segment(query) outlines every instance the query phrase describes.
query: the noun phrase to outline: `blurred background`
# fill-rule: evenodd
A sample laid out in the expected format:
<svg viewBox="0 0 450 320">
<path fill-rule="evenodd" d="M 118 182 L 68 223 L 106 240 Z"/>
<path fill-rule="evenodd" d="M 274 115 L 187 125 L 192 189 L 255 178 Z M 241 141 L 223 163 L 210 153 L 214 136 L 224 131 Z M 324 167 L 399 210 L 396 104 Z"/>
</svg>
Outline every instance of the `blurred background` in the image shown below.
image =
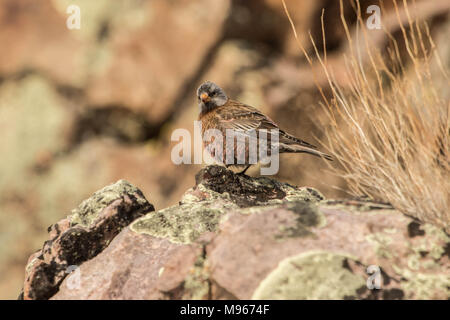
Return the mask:
<svg viewBox="0 0 450 320">
<path fill-rule="evenodd" d="M 202 81 L 211 80 L 223 87 L 229 96 L 259 108 L 289 132 L 314 144 L 324 137 L 322 127 L 327 125 L 312 70 L 297 44 L 280 0 L 0 0 L 0 299 L 17 297 L 23 283 L 24 269 L 28 256 L 41 247 L 47 236 L 47 227 L 64 217 L 84 199 L 97 190 L 119 179 L 126 179 L 141 189 L 157 210 L 177 203 L 183 193 L 195 184 L 194 177 L 201 165 L 174 165 L 170 159 L 171 148 L 176 144 L 170 141 L 172 130 L 183 127 L 193 133 L 193 122 L 197 117 L 195 90 Z M 343 57 L 348 49 L 340 19 L 339 0 L 285 0 L 301 40 L 310 55 L 314 51 L 308 39 L 308 29 L 318 42 L 319 53 L 323 51 L 320 20 L 323 8 L 329 62 L 338 68 L 344 64 Z M 330 173 L 325 162 L 306 155 L 282 155 L 277 179 L 297 185 L 315 187 L 328 198 L 344 197 L 346 188 L 344 181 Z M 450 65 L 448 0 L 415 0 L 422 18 L 428 21 L 444 63 Z M 65 25 L 69 14 L 65 11 L 73 3 L 81 8 L 81 28 L 71 30 Z M 394 36 L 400 36 L 400 27 L 394 23 L 392 1 L 384 1 L 383 22 L 389 23 Z M 356 18 L 350 1 L 344 1 L 344 13 L 352 32 Z M 379 2 L 362 0 L 361 7 L 364 18 L 367 6 Z M 381 48 L 386 45 L 387 39 L 381 35 L 378 43 Z M 315 80 L 325 86 L 324 79 L 319 76 Z M 249 175 L 259 174 L 254 168 Z"/>
</svg>

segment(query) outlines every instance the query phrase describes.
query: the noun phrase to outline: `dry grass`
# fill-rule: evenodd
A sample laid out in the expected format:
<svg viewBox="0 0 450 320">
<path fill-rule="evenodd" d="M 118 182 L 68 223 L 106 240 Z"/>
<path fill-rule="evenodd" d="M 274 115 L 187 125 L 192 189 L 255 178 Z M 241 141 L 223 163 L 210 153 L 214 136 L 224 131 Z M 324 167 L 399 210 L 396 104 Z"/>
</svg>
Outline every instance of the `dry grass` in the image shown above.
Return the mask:
<svg viewBox="0 0 450 320">
<path fill-rule="evenodd" d="M 324 99 L 329 121 L 325 144 L 340 164 L 342 168 L 333 170 L 346 180 L 352 194 L 389 202 L 400 211 L 424 221 L 433 223 L 450 231 L 450 143 L 449 139 L 450 127 L 448 89 L 450 84 L 448 73 L 436 54 L 435 46 L 426 23 L 412 20 L 415 3 L 408 8 L 405 1 L 400 5 L 395 2 L 395 11 L 400 22 L 401 13 L 406 13 L 407 20 L 406 27 L 399 23 L 403 37 L 402 41 L 407 53 L 406 58 L 400 55 L 399 45 L 388 30 L 383 30 L 391 43 L 385 52 L 371 42 L 358 3 L 354 2 L 358 18 L 357 33 L 351 33 L 342 13 L 341 0 L 341 19 L 346 32 L 350 48 L 345 59 L 346 84 L 338 83 L 330 65 L 316 50 L 316 61 L 323 67 L 333 97 Z M 357 46 L 351 34 L 361 40 Z M 314 64 L 311 57 L 306 57 L 310 63 Z"/>
</svg>

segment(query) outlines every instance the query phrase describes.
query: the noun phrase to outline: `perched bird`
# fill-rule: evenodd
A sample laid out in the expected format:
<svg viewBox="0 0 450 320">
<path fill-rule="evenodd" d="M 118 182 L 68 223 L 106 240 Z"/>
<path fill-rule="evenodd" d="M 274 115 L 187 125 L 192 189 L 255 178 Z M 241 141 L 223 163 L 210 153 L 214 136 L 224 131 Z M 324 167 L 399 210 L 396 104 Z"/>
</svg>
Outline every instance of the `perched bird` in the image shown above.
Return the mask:
<svg viewBox="0 0 450 320">
<path fill-rule="evenodd" d="M 252 147 L 252 143 L 256 144 L 259 149 L 261 141 L 267 142 L 267 149 L 270 153 L 273 147 L 277 147 L 279 153 L 306 153 L 332 160 L 331 156 L 317 150 L 315 146 L 307 142 L 293 136 L 280 129 L 274 121 L 255 108 L 237 101 L 228 98 L 224 91 L 219 86 L 212 82 L 206 80 L 197 90 L 197 94 L 199 109 L 199 121 L 201 121 L 202 132 L 204 146 L 216 160 L 227 166 L 233 165 L 244 169 L 239 173 L 243 175 L 252 164 L 249 160 L 249 151 Z M 235 138 L 233 144 L 227 143 L 226 135 L 230 130 L 247 139 L 245 145 L 238 147 Z M 278 129 L 278 142 L 274 146 L 270 134 L 265 135 L 261 135 L 261 131 L 269 131 L 274 129 Z M 219 132 L 223 135 L 222 141 L 213 137 L 206 137 L 212 129 Z M 259 137 L 268 137 L 263 140 Z M 222 146 L 217 144 L 222 142 Z"/>
</svg>

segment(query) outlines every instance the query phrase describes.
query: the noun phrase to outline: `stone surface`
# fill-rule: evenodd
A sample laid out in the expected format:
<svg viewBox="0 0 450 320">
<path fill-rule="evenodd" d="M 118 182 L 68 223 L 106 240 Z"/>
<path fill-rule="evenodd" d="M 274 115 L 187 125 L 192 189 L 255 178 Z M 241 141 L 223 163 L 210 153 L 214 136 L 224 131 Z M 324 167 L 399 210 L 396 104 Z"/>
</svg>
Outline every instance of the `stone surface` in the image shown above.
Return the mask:
<svg viewBox="0 0 450 320">
<path fill-rule="evenodd" d="M 72 267 L 77 266 L 99 254 L 121 230 L 135 219 L 155 209 L 146 200 L 141 191 L 124 180 L 120 180 L 116 183 L 106 187 L 95 193 L 88 199 L 82 202 L 68 217 L 49 227 L 49 239 L 44 244 L 42 249 L 31 256 L 26 267 L 26 275 L 23 292 L 23 299 L 48 299 L 57 291 L 61 282 L 73 269 Z"/>
<path fill-rule="evenodd" d="M 228 14 L 230 0 L 213 2 L 207 0 L 181 1 L 174 2 L 162 0 L 150 1 L 144 10 L 148 10 L 148 21 L 131 35 L 127 33 L 118 34 L 115 38 L 112 45 L 112 55 L 109 66 L 100 74 L 92 80 L 92 84 L 87 90 L 87 95 L 91 104 L 97 106 L 124 105 L 133 110 L 144 114 L 152 124 L 158 124 L 165 120 L 172 112 L 178 108 L 177 101 L 184 96 L 183 87 L 187 81 L 196 76 L 197 69 L 201 68 L 208 53 L 221 38 L 223 26 Z M 158 50 L 155 50 L 155 44 L 158 44 Z"/>
<path fill-rule="evenodd" d="M 314 82 L 315 76 L 326 87 L 318 62 L 312 70 L 298 47 L 280 0 L 226 0 L 222 1 L 188 0 L 76 0 L 1 0 L 0 5 L 0 42 L 5 49 L 0 51 L 0 146 L 2 151 L 0 189 L 0 299 L 15 299 L 23 283 L 23 271 L 30 253 L 39 248 L 47 238 L 46 227 L 58 220 L 96 190 L 118 179 L 125 179 L 140 189 L 156 207 L 163 208 L 176 204 L 187 189 L 193 185 L 195 174 L 202 165 L 174 165 L 171 160 L 171 133 L 178 128 L 191 130 L 199 112 L 195 99 L 195 89 L 203 80 L 213 80 L 222 86 L 231 97 L 259 108 L 287 131 L 319 146 L 317 139 L 325 142 L 324 129 L 328 124 L 324 111 L 319 105 L 322 100 Z M 315 55 L 308 38 L 310 29 L 321 55 L 322 38 L 320 20 L 323 7 L 329 63 L 342 65 L 346 38 L 338 12 L 339 3 L 335 1 L 305 1 L 285 0 L 301 41 L 311 55 Z M 346 186 L 343 180 L 326 171 L 328 163 L 306 155 L 281 155 L 279 173 L 273 178 L 293 184 L 311 186 L 318 189 L 328 198 L 346 197 Z M 430 25 L 444 66 L 448 60 L 448 18 L 437 14 Z M 67 6 L 77 4 L 81 11 L 81 30 L 66 28 Z M 351 31 L 355 29 L 351 5 L 343 3 Z M 448 88 L 448 80 L 435 78 L 436 85 Z M 251 175 L 258 175 L 259 167 L 246 171 Z M 392 4 L 386 3 L 386 10 L 392 12 Z M 226 292 L 218 290 L 217 295 L 227 296 Z M 363 0 L 363 10 L 371 1 Z"/>
<path fill-rule="evenodd" d="M 0 43 L 7 44 L 8 50 L 0 50 L 0 74 L 4 76 L 16 75 L 32 70 L 44 73 L 50 77 L 65 84 L 76 83 L 79 77 L 80 57 L 80 43 L 66 26 L 65 17 L 59 14 L 50 1 L 39 3 L 32 0 L 5 0 L 0 3 Z"/>
<path fill-rule="evenodd" d="M 154 212 L 150 212 L 133 222 L 115 237 L 106 249 L 79 267 L 78 286 L 74 288 L 72 276 L 66 278 L 52 299 L 447 299 L 450 269 L 449 254 L 450 238 L 441 230 L 429 224 L 422 224 L 392 209 L 388 204 L 374 203 L 367 200 L 326 200 L 317 190 L 310 188 L 299 188 L 267 178 L 253 178 L 243 175 L 237 175 L 220 166 L 210 166 L 203 169 L 196 175 L 196 186 L 188 190 L 177 205 Z M 381 290 L 369 290 L 366 285 L 368 277 L 367 268 L 372 265 L 380 266 Z"/>
</svg>

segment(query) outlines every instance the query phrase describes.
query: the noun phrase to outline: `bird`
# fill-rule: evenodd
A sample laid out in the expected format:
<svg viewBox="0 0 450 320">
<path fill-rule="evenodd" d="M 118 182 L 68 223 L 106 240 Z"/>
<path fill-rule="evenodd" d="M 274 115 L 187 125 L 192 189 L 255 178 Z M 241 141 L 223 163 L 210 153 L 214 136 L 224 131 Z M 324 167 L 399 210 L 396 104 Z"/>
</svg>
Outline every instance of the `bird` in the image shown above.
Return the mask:
<svg viewBox="0 0 450 320">
<path fill-rule="evenodd" d="M 267 143 L 268 154 L 273 150 L 272 147 L 277 147 L 279 153 L 305 153 L 320 157 L 332 161 L 332 156 L 318 150 L 317 147 L 292 135 L 281 129 L 274 121 L 257 109 L 251 106 L 229 98 L 223 89 L 213 82 L 207 81 L 199 86 L 197 90 L 197 97 L 199 109 L 199 113 L 198 120 L 200 121 L 204 147 L 219 163 L 224 164 L 226 167 L 233 166 L 244 169 L 237 174 L 244 174 L 252 164 L 249 156 L 250 144 L 255 143 L 260 148 L 259 142 L 263 141 Z M 233 138 L 234 144 L 229 143 L 225 136 L 230 130 L 245 139 L 246 143 L 239 148 L 236 142 L 237 138 Z M 262 131 L 270 130 L 277 129 L 279 137 L 276 144 L 269 134 L 261 135 Z M 207 135 L 211 130 L 216 133 L 218 132 L 222 134 L 222 138 L 217 140 L 215 136 Z M 261 136 L 266 139 L 258 140 Z M 222 146 L 218 145 L 221 139 Z"/>
</svg>

